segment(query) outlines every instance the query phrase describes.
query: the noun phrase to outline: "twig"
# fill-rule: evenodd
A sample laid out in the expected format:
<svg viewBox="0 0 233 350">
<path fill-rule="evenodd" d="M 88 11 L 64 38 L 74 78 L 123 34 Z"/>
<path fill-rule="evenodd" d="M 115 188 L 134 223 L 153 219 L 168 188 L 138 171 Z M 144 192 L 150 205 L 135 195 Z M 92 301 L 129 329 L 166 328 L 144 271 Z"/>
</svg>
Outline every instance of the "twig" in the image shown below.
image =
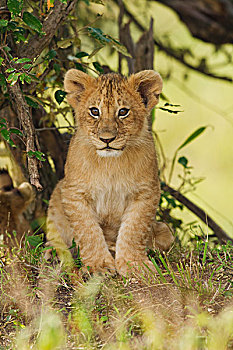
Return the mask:
<svg viewBox="0 0 233 350">
<path fill-rule="evenodd" d="M 206 75 L 212 78 L 217 79 L 223 80 L 225 81 L 232 82 L 233 80 L 232 78 L 225 76 L 215 75 L 217 74 L 212 73 L 200 66 L 195 66 L 187 62 L 184 58 L 184 57 L 183 53 L 179 53 L 179 51 L 167 46 L 166 46 L 156 39 L 154 37 L 154 44 L 162 51 L 163 51 L 169 56 L 176 59 L 177 60 L 185 66 L 193 70 Z M 125 13 L 138 28 L 140 31 L 145 32 L 146 30 L 138 21 L 130 11 L 126 8 L 125 3 L 124 6 Z M 114 0 L 114 2 L 118 4 L 118 0 Z"/>
<path fill-rule="evenodd" d="M 220 242 L 225 241 L 229 241 L 233 242 L 233 240 L 206 212 L 191 201 L 186 197 L 179 192 L 179 191 L 175 190 L 168 185 L 167 184 L 163 185 L 162 184 L 162 189 L 167 192 L 168 192 L 176 199 L 186 207 L 198 217 L 207 225 L 211 228 L 220 241 Z"/>
<path fill-rule="evenodd" d="M 53 127 L 52 127 L 36 128 L 35 130 L 36 132 L 40 132 L 50 130 L 65 129 L 71 129 L 69 128 L 75 129 L 75 127 L 70 125 L 70 126 Z"/>
</svg>

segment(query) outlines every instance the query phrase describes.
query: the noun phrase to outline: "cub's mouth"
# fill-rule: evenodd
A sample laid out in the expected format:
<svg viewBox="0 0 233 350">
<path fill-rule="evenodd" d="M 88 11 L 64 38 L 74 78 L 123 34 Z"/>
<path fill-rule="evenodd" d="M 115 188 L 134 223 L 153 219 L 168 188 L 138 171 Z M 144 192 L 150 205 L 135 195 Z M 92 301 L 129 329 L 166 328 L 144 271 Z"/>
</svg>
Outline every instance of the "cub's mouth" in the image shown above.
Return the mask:
<svg viewBox="0 0 233 350">
<path fill-rule="evenodd" d="M 121 155 L 123 151 L 124 148 L 122 148 L 120 149 L 108 146 L 105 147 L 100 149 L 97 149 L 97 154 L 102 157 L 117 157 Z"/>
<path fill-rule="evenodd" d="M 123 151 L 124 148 L 122 148 L 120 149 L 108 146 L 105 147 L 101 149 L 99 149 L 100 151 L 105 150 L 109 150 L 109 151 L 113 150 L 118 151 Z"/>
</svg>

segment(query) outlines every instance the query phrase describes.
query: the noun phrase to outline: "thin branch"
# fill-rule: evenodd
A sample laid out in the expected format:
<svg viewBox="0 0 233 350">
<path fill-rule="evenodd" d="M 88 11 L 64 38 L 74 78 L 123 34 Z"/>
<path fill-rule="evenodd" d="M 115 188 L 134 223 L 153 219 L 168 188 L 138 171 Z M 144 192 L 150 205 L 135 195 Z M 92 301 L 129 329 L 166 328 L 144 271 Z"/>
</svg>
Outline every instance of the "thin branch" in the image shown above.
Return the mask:
<svg viewBox="0 0 233 350">
<path fill-rule="evenodd" d="M 52 127 L 36 128 L 35 130 L 36 132 L 40 132 L 50 130 L 65 129 L 71 129 L 69 128 L 75 129 L 75 127 L 70 125 L 70 126 L 53 127 Z"/>
<path fill-rule="evenodd" d="M 175 59 L 185 66 L 193 70 L 203 74 L 212 78 L 217 79 L 223 80 L 228 82 L 232 82 L 233 80 L 232 78 L 225 76 L 220 76 L 210 72 L 202 67 L 203 66 L 196 66 L 192 65 L 189 63 L 184 59 L 184 55 L 177 50 L 174 49 L 170 47 L 166 46 L 158 40 L 154 38 L 154 43 L 159 49 L 160 50 L 164 52 L 169 56 Z M 130 19 L 138 28 L 140 31 L 145 32 L 146 30 L 142 24 L 138 22 L 138 21 L 130 11 L 126 8 L 125 3 L 124 6 L 125 13 Z M 117 4 L 118 4 L 118 0 L 112 0 Z"/>
<path fill-rule="evenodd" d="M 164 184 L 166 185 L 162 185 L 163 190 L 168 192 L 176 199 L 191 211 L 209 227 L 211 228 L 220 241 L 220 242 L 225 241 L 229 241 L 233 242 L 233 240 L 206 212 L 191 201 L 186 197 L 179 192 L 179 191 L 175 190 L 168 185 Z"/>
</svg>

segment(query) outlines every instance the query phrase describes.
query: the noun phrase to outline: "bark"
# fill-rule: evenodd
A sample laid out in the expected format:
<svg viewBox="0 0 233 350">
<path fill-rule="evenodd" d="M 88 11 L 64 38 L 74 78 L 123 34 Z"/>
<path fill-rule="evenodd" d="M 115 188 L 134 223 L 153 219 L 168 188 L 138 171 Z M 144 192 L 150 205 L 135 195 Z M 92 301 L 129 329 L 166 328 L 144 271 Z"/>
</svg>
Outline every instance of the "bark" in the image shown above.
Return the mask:
<svg viewBox="0 0 233 350">
<path fill-rule="evenodd" d="M 21 89 L 20 88 L 19 83 L 15 83 L 17 84 L 7 86 L 10 93 L 14 108 L 17 112 L 17 115 L 25 136 L 26 152 L 33 151 L 40 151 L 38 140 L 35 134 L 35 130 L 30 111 L 28 106 L 25 100 Z M 29 176 L 31 184 L 35 186 L 37 190 L 42 190 L 42 187 L 39 181 L 39 173 L 38 169 L 41 165 L 40 161 L 35 157 L 31 157 L 27 156 L 28 164 L 28 168 Z"/>
<path fill-rule="evenodd" d="M 140 38 L 136 44 L 135 53 L 135 63 L 134 72 L 138 72 L 144 69 L 153 69 L 154 61 L 154 51 L 153 30 L 153 19 L 151 18 L 150 26 L 149 30 L 145 31 Z"/>
<path fill-rule="evenodd" d="M 173 9 L 188 28 L 193 36 L 206 42 L 212 43 L 216 45 L 220 45 L 228 43 L 233 43 L 233 4 L 232 0 L 163 0 L 155 0 Z"/>
</svg>

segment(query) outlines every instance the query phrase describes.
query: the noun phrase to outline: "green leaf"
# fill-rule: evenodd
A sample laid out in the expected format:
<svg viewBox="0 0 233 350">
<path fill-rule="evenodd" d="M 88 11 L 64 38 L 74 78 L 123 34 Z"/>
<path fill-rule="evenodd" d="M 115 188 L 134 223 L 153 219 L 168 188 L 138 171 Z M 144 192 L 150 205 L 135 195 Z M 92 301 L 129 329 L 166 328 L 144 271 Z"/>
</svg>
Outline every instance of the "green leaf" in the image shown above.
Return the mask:
<svg viewBox="0 0 233 350">
<path fill-rule="evenodd" d="M 28 73 L 27 77 L 28 77 L 32 80 L 38 82 L 40 82 L 40 79 L 35 75 L 37 74 L 34 74 Z M 26 81 L 26 78 L 25 79 Z"/>
<path fill-rule="evenodd" d="M 4 58 L 0 57 L 0 66 L 1 66 L 4 60 Z"/>
<path fill-rule="evenodd" d="M 5 140 L 13 147 L 17 147 L 16 146 L 13 141 L 12 139 L 11 141 L 10 135 L 11 135 L 10 131 L 5 128 L 4 128 L 0 130 L 0 133 Z"/>
<path fill-rule="evenodd" d="M 7 73 L 11 73 L 15 71 L 17 69 L 13 68 L 8 68 L 5 72 Z"/>
<path fill-rule="evenodd" d="M 8 20 L 1 19 L 0 22 L 0 27 L 6 27 L 8 24 Z"/>
<path fill-rule="evenodd" d="M 179 163 L 185 168 L 187 168 L 188 160 L 186 157 L 183 156 L 178 159 L 178 163 Z"/>
<path fill-rule="evenodd" d="M 0 86 L 6 86 L 6 81 L 5 77 L 1 72 L 0 74 Z"/>
<path fill-rule="evenodd" d="M 177 114 L 184 111 L 180 110 L 170 110 L 172 109 L 162 107 L 158 107 L 158 109 L 165 111 L 172 114 Z"/>
<path fill-rule="evenodd" d="M 54 94 L 56 101 L 59 103 L 57 104 L 61 104 L 63 101 L 67 93 L 66 92 L 61 90 L 57 90 L 55 93 L 55 96 Z"/>
<path fill-rule="evenodd" d="M 94 62 L 92 63 L 95 69 L 102 74 L 103 72 L 104 74 L 104 71 L 100 64 L 98 62 Z"/>
<path fill-rule="evenodd" d="M 177 150 L 178 151 L 184 147 L 195 139 L 204 132 L 207 127 L 208 126 L 204 126 L 199 128 L 190 135 L 181 145 Z"/>
<path fill-rule="evenodd" d="M 111 40 L 104 34 L 102 30 L 98 28 L 88 27 L 88 31 L 89 35 L 95 39 L 99 42 L 104 45 L 108 43 L 110 43 Z"/>
<path fill-rule="evenodd" d="M 29 12 L 27 12 L 27 11 L 23 13 L 23 21 L 32 29 L 39 33 L 43 33 L 42 30 L 42 23 L 33 15 Z"/>
<path fill-rule="evenodd" d="M 14 72 L 15 73 L 11 73 L 8 78 L 7 80 L 10 85 L 15 85 L 17 83 L 18 79 L 21 74 L 22 73 L 18 73 Z"/>
<path fill-rule="evenodd" d="M 88 31 L 89 35 L 99 42 L 101 45 L 105 45 L 108 44 L 114 48 L 119 52 L 126 56 L 127 56 L 131 57 L 124 45 L 123 45 L 118 41 L 109 35 L 104 34 L 102 30 L 98 28 L 88 27 Z"/>
<path fill-rule="evenodd" d="M 15 16 L 17 16 L 22 11 L 23 5 L 23 0 L 8 0 L 7 2 L 7 6 L 10 12 Z"/>
<path fill-rule="evenodd" d="M 10 134 L 14 134 L 18 135 L 23 136 L 23 133 L 21 132 L 22 131 L 16 128 L 10 128 L 9 132 L 10 130 Z"/>
<path fill-rule="evenodd" d="M 59 64 L 55 63 L 54 63 L 53 67 L 56 73 L 59 74 L 61 70 L 61 68 Z"/>
<path fill-rule="evenodd" d="M 16 84 L 20 75 L 20 73 L 15 73 L 13 77 L 10 82 L 11 87 L 12 86 Z"/>
<path fill-rule="evenodd" d="M 22 68 L 26 70 L 27 70 L 33 66 L 32 64 L 25 64 Z"/>
<path fill-rule="evenodd" d="M 7 127 L 6 120 L 3 118 L 1 118 L 0 121 L 0 127 L 2 127 L 6 128 Z"/>
<path fill-rule="evenodd" d="M 26 75 L 25 74 L 24 80 L 29 84 L 31 84 L 31 80 L 32 80 L 30 76 Z"/>
<path fill-rule="evenodd" d="M 14 85 L 17 81 L 19 77 L 21 74 L 22 73 L 18 73 L 14 72 L 12 73 L 8 76 L 7 81 L 11 84 L 9 85 Z"/>
<path fill-rule="evenodd" d="M 44 59 L 51 60 L 55 57 L 56 57 L 57 53 L 55 50 L 50 50 L 44 57 Z"/>
<path fill-rule="evenodd" d="M 116 50 L 125 56 L 130 57 L 132 57 L 128 52 L 125 46 L 121 44 L 121 43 L 110 36 L 108 36 L 111 40 L 110 46 L 111 45 Z"/>
<path fill-rule="evenodd" d="M 83 65 L 77 62 L 75 62 L 75 65 L 76 69 L 80 70 L 84 72 L 86 72 L 86 71 L 85 67 L 81 66 Z"/>
<path fill-rule="evenodd" d="M 74 248 L 76 248 L 76 243 L 73 237 L 72 244 L 68 249 L 70 250 Z"/>
<path fill-rule="evenodd" d="M 31 59 L 27 58 L 22 58 L 18 59 L 14 62 L 17 64 L 29 62 L 31 62 Z"/>
<path fill-rule="evenodd" d="M 177 206 L 175 200 L 173 198 L 167 197 L 166 196 L 166 201 L 170 204 L 171 204 L 173 208 L 177 208 L 175 207 Z"/>
<path fill-rule="evenodd" d="M 10 133 L 7 129 L 3 129 L 0 131 L 3 138 L 7 141 L 9 141 L 10 137 Z"/>
<path fill-rule="evenodd" d="M 37 151 L 28 151 L 27 154 L 27 156 L 31 158 L 34 157 L 35 157 L 41 161 L 45 161 L 45 159 L 43 157 L 45 156 L 44 153 Z"/>
<path fill-rule="evenodd" d="M 9 52 L 11 51 L 11 48 L 9 46 L 5 46 L 3 47 L 4 51 Z"/>
<path fill-rule="evenodd" d="M 38 103 L 33 100 L 29 97 L 28 96 L 24 96 L 26 101 L 29 106 L 34 108 L 38 108 Z"/>
<path fill-rule="evenodd" d="M 40 236 L 28 236 L 26 239 L 30 245 L 33 245 L 31 246 L 37 247 L 37 246 L 42 244 L 43 242 L 43 241 Z"/>
<path fill-rule="evenodd" d="M 179 107 L 182 105 L 176 104 L 172 104 L 167 102 L 163 105 L 166 106 Z"/>
<path fill-rule="evenodd" d="M 89 56 L 89 54 L 85 52 L 81 51 L 81 52 L 76 53 L 75 57 L 77 58 L 81 58 L 84 57 Z"/>
<path fill-rule="evenodd" d="M 13 34 L 16 42 L 20 42 L 21 41 L 26 42 L 27 39 L 23 36 L 23 34 L 17 31 L 14 31 Z"/>
<path fill-rule="evenodd" d="M 11 30 L 15 30 L 17 28 L 17 24 L 19 24 L 15 21 L 9 21 L 8 24 L 8 29 Z"/>
</svg>

